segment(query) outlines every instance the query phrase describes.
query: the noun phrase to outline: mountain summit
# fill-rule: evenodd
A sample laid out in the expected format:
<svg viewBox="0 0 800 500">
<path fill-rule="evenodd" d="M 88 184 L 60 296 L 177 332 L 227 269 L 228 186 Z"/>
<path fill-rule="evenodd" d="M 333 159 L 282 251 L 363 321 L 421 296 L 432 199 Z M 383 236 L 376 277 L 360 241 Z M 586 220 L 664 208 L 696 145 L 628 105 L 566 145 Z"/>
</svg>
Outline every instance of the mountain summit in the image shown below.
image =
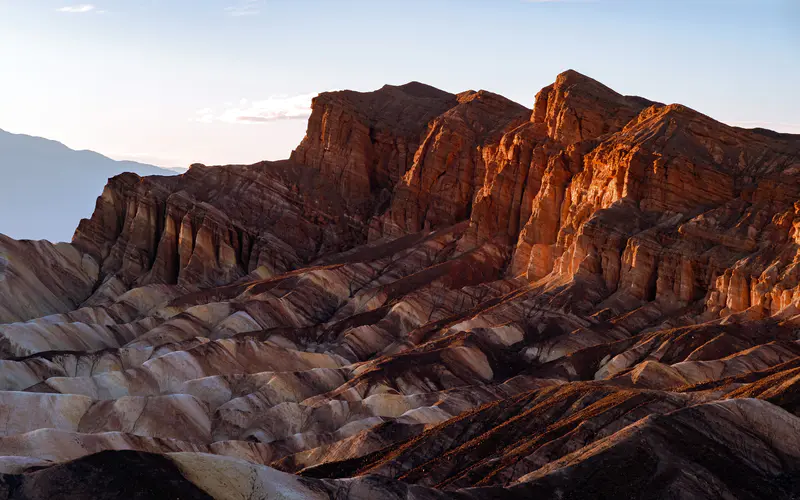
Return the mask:
<svg viewBox="0 0 800 500">
<path fill-rule="evenodd" d="M 328 92 L 315 98 L 306 135 L 288 160 L 243 166 L 193 166 L 182 176 L 117 175 L 103 188 L 91 217 L 80 221 L 70 245 L 0 239 L 0 452 L 0 490 L 39 499 L 57 494 L 83 498 L 153 497 L 206 498 L 472 499 L 493 498 L 794 498 L 800 495 L 800 166 L 800 136 L 730 127 L 685 106 L 626 96 L 572 70 L 538 92 L 532 110 L 486 90 L 449 94 L 418 83 L 365 92 Z"/>
<path fill-rule="evenodd" d="M 0 233 L 20 239 L 50 239 L 56 241 L 70 241 L 72 233 L 71 226 L 93 211 L 93 199 L 110 177 L 128 171 L 143 175 L 175 175 L 176 172 L 141 163 L 126 161 L 116 161 L 91 151 L 75 151 L 58 142 L 38 137 L 10 133 L 0 129 L 0 174 L 4 180 L 0 186 Z"/>
</svg>

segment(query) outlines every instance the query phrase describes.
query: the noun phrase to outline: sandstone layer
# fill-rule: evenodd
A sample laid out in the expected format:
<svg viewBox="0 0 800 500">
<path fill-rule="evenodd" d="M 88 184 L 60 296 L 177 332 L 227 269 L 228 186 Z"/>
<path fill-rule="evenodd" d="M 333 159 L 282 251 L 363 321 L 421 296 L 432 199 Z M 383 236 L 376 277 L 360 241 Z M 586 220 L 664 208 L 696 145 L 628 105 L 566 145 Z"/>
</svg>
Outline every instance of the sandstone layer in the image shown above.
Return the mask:
<svg viewBox="0 0 800 500">
<path fill-rule="evenodd" d="M 306 136 L 289 160 L 244 166 L 195 166 L 179 177 L 116 176 L 109 181 L 91 218 L 80 222 L 71 245 L 0 240 L 0 498 L 337 498 L 795 498 L 800 487 L 800 136 L 730 127 L 684 106 L 625 96 L 577 72 L 567 71 L 538 93 L 532 110 L 485 90 L 451 94 L 416 82 L 368 93 L 332 92 L 315 98 Z"/>
</svg>

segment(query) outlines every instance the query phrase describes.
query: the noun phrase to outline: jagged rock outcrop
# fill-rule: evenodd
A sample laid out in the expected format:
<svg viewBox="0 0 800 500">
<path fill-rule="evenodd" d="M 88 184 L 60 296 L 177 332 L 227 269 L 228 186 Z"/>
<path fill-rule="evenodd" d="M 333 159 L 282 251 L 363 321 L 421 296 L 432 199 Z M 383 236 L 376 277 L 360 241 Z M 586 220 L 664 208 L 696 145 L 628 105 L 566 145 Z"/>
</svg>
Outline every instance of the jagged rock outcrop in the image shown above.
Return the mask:
<svg viewBox="0 0 800 500">
<path fill-rule="evenodd" d="M 244 166 L 195 166 L 179 177 L 143 177 L 127 174 L 110 179 L 91 219 L 81 221 L 71 246 L 0 239 L 0 474 L 0 498 L 43 498 L 62 493 L 86 497 L 252 498 L 279 495 L 302 498 L 763 498 L 800 496 L 800 346 L 796 332 L 800 321 L 800 136 L 727 126 L 688 108 L 624 96 L 577 72 L 567 71 L 538 93 L 532 111 L 486 90 L 452 94 L 416 83 L 365 93 L 345 91 L 322 94 L 315 100 L 306 136 L 289 160 Z"/>
<path fill-rule="evenodd" d="M 557 142 L 568 146 L 583 141 L 598 138 L 607 134 L 618 132 L 645 108 L 656 103 L 639 97 L 621 95 L 604 85 L 573 70 L 568 70 L 558 76 L 553 84 L 544 88 L 537 94 L 531 122 L 545 126 L 548 137 Z"/>
<path fill-rule="evenodd" d="M 246 167 L 212 168 L 196 164 L 180 178 L 141 178 L 131 173 L 113 178 L 98 201 L 92 218 L 81 222 L 73 241 L 74 246 L 101 262 L 103 277 L 115 276 L 129 285 L 157 283 L 176 284 L 190 288 L 230 283 L 255 271 L 260 276 L 270 276 L 294 269 L 332 251 L 346 249 L 363 240 L 363 230 L 345 214 L 345 205 L 341 197 L 312 174 L 284 162 Z"/>
<path fill-rule="evenodd" d="M 377 91 L 368 93 L 345 91 L 323 93 L 314 99 L 306 136 L 292 155 L 292 160 L 315 169 L 324 177 L 330 180 L 335 189 L 347 200 L 355 214 L 363 216 L 362 210 L 368 210 L 372 204 L 374 195 L 385 189 L 390 190 L 405 174 L 411 165 L 429 122 L 458 104 L 457 96 L 417 82 L 395 87 L 388 85 Z"/>
<path fill-rule="evenodd" d="M 458 104 L 434 120 L 430 125 L 411 166 L 396 188 L 387 214 L 379 224 L 380 234 L 384 236 L 396 236 L 425 229 L 445 227 L 470 217 L 474 201 L 480 188 L 493 173 L 491 166 L 487 167 L 482 150 L 497 140 L 504 131 L 516 127 L 531 111 L 500 96 L 484 91 L 475 92 L 469 91 L 458 95 Z"/>
</svg>

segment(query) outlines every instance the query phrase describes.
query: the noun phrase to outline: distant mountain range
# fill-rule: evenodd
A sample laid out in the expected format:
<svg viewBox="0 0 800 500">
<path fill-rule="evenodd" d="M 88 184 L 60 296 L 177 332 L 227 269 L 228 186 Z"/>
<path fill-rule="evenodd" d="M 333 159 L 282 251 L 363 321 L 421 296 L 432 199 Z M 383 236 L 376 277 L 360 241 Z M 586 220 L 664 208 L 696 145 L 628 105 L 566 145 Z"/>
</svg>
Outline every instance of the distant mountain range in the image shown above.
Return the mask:
<svg viewBox="0 0 800 500">
<path fill-rule="evenodd" d="M 101 193 L 108 178 L 127 171 L 143 175 L 177 175 L 177 171 L 160 168 L 152 165 L 128 161 L 116 161 L 95 152 L 86 150 L 76 151 L 59 142 L 38 137 L 10 133 L 0 129 L 0 219 L 0 232 L 16 239 L 47 239 L 53 241 L 70 241 L 80 219 L 88 217 L 92 214 L 97 196 Z"/>
</svg>

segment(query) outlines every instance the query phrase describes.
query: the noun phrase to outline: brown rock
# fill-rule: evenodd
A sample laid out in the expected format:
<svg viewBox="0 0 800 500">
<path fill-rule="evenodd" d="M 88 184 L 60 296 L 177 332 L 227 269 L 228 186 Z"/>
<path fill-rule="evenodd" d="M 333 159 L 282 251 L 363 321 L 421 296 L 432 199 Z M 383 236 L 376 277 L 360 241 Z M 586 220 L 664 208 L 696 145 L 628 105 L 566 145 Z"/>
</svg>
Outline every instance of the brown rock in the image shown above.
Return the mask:
<svg viewBox="0 0 800 500">
<path fill-rule="evenodd" d="M 793 498 L 799 494 L 800 354 L 797 338 L 800 306 L 800 136 L 726 126 L 681 105 L 661 105 L 619 93 L 571 70 L 538 94 L 533 112 L 488 91 L 450 94 L 416 83 L 366 93 L 334 92 L 316 98 L 306 137 L 289 160 L 244 166 L 193 166 L 184 176 L 141 178 L 130 173 L 110 179 L 91 219 L 81 222 L 71 246 L 0 239 L 0 413 L 6 425 L 0 434 L 0 495 L 119 497 L 126 488 L 154 495 L 138 477 L 162 477 L 171 496 L 346 498 L 681 498 Z"/>
</svg>

